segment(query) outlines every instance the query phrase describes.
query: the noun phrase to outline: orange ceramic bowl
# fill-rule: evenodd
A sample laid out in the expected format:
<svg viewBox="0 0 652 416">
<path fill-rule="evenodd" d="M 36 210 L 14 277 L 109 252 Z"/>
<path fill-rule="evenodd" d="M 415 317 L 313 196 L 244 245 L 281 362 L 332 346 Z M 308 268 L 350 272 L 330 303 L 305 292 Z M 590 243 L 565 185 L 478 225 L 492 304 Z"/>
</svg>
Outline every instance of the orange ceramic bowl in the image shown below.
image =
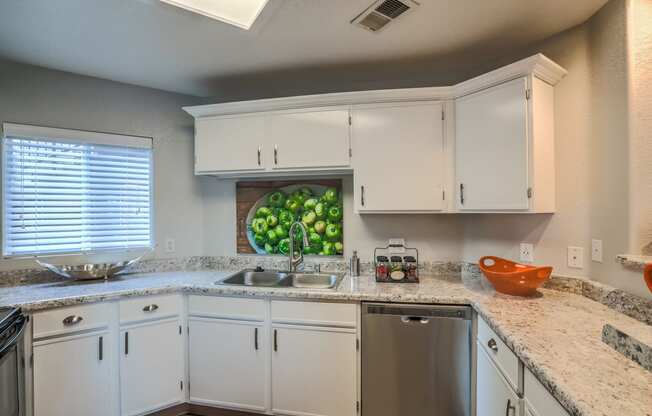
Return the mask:
<svg viewBox="0 0 652 416">
<path fill-rule="evenodd" d="M 648 287 L 648 288 L 652 293 L 652 263 L 645 265 L 644 272 L 644 279 Z"/>
<path fill-rule="evenodd" d="M 552 267 L 539 267 L 528 265 L 519 264 L 502 258 L 491 256 L 484 256 L 479 261 L 479 265 L 480 269 L 498 292 L 511 295 L 520 296 L 530 296 L 536 293 L 537 288 L 541 286 L 550 276 L 552 271 Z"/>
</svg>

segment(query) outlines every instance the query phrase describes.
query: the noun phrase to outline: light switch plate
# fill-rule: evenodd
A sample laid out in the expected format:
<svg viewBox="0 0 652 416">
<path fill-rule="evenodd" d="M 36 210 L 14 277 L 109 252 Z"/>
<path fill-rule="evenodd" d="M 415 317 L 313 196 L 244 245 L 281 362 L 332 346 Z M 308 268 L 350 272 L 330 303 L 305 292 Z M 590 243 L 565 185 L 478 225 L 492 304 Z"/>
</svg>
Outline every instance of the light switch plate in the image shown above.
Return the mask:
<svg viewBox="0 0 652 416">
<path fill-rule="evenodd" d="M 389 247 L 390 245 L 389 252 L 392 253 L 401 254 L 405 253 L 405 239 L 403 238 L 390 238 L 388 242 Z M 401 246 L 399 247 L 390 247 L 394 245 Z"/>
<path fill-rule="evenodd" d="M 603 247 L 602 240 L 593 239 L 592 241 L 591 250 L 591 257 L 593 261 L 602 263 L 603 261 Z"/>
<path fill-rule="evenodd" d="M 521 243 L 520 246 L 520 261 L 525 262 L 530 262 L 530 263 L 534 261 L 534 245 L 529 243 Z"/>
<path fill-rule="evenodd" d="M 572 268 L 576 268 L 580 269 L 583 268 L 583 247 L 568 247 L 568 267 Z"/>
</svg>

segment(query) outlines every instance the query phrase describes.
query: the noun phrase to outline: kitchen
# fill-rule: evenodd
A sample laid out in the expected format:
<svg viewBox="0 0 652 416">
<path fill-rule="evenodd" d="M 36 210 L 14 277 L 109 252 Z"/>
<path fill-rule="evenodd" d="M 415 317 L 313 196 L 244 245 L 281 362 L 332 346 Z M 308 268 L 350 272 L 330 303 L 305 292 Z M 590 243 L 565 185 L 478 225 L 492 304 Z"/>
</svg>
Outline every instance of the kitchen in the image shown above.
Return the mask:
<svg viewBox="0 0 652 416">
<path fill-rule="evenodd" d="M 243 23 L 175 1 L 27 1 L 0 5 L 0 120 L 3 124 L 3 257 L 0 264 L 1 350 L 1 415 L 366 415 L 652 415 L 652 297 L 643 276 L 652 254 L 649 94 L 652 8 L 645 0 L 537 1 L 535 7 L 509 0 L 482 2 L 258 1 Z M 105 264 L 128 266 L 124 273 L 104 280 Z M 499 288 L 503 275 L 519 278 Z M 526 271 L 506 274 L 500 267 Z"/>
</svg>

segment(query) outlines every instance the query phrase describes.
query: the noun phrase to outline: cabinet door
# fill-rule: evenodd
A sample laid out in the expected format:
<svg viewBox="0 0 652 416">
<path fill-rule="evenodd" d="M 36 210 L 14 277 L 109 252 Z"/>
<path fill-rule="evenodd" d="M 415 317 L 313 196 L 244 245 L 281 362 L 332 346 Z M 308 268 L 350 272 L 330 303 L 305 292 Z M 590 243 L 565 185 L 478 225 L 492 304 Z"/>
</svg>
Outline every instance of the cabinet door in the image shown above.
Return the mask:
<svg viewBox="0 0 652 416">
<path fill-rule="evenodd" d="M 389 106 L 356 107 L 352 108 L 352 133 L 354 176 L 354 195 L 356 212 L 429 212 L 442 210 L 444 206 L 443 195 L 445 176 L 445 167 L 442 113 L 443 108 L 441 103 L 429 102 L 427 103 L 406 103 Z"/>
<path fill-rule="evenodd" d="M 269 135 L 268 140 L 273 147 L 268 155 L 272 160 L 273 169 L 320 168 L 345 167 L 350 166 L 350 157 L 349 112 L 347 108 L 308 110 L 269 114 Z"/>
<path fill-rule="evenodd" d="M 243 116 L 229 116 L 207 119 L 198 119 L 195 124 L 195 155 L 196 159 L 195 172 L 200 173 L 205 172 L 209 173 L 220 172 L 227 173 L 231 172 L 263 170 L 265 165 L 264 154 L 265 117 L 261 115 L 245 115 Z"/>
<path fill-rule="evenodd" d="M 356 334 L 351 330 L 342 330 L 326 328 L 300 327 L 283 326 L 273 328 L 272 342 L 274 346 L 272 354 L 272 406 L 274 414 L 324 416 L 352 416 L 356 414 L 357 389 L 356 384 Z"/>
<path fill-rule="evenodd" d="M 461 210 L 491 211 L 496 210 L 527 210 L 529 205 L 528 200 L 528 115 L 526 94 L 527 84 L 526 78 L 521 78 L 460 98 L 456 100 L 456 155 L 457 207 Z"/>
<path fill-rule="evenodd" d="M 61 416 L 84 415 L 113 416 L 116 412 L 116 403 L 114 391 L 114 364 L 115 353 L 113 355 L 114 342 L 107 332 L 102 332 L 36 342 L 33 347 L 34 361 L 33 371 L 34 399 L 34 416 Z"/>
<path fill-rule="evenodd" d="M 192 403 L 206 404 L 255 411 L 266 411 L 267 376 L 266 367 L 267 345 L 264 327 L 258 323 L 199 318 L 191 318 L 189 322 L 190 332 L 189 363 L 190 385 L 190 399 Z"/>
<path fill-rule="evenodd" d="M 477 374 L 476 397 L 476 416 L 518 416 L 520 407 L 519 399 L 516 393 L 512 390 L 510 386 L 494 365 L 481 344 L 477 344 Z"/>
<path fill-rule="evenodd" d="M 149 323 L 124 329 L 120 333 L 120 363 L 121 401 L 122 415 L 133 415 L 146 413 L 172 405 L 183 401 L 184 397 L 182 383 L 184 376 L 184 364 L 183 337 L 180 332 L 180 324 L 178 320 L 170 320 Z"/>
</svg>

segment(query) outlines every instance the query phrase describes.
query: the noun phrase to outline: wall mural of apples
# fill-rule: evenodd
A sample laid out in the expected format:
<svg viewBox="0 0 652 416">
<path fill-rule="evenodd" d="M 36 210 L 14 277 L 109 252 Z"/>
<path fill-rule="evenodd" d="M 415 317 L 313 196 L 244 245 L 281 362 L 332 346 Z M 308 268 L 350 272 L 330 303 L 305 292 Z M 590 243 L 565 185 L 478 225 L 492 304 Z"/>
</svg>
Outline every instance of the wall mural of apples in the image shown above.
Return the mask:
<svg viewBox="0 0 652 416">
<path fill-rule="evenodd" d="M 310 181 L 238 182 L 236 189 L 236 198 L 238 221 L 238 253 L 253 253 L 269 255 L 287 255 L 289 250 L 289 229 L 293 222 L 301 221 L 307 229 L 310 243 L 308 247 L 303 247 L 300 231 L 297 230 L 296 242 L 305 255 L 335 256 L 343 254 L 343 209 L 341 180 L 316 180 Z"/>
</svg>

